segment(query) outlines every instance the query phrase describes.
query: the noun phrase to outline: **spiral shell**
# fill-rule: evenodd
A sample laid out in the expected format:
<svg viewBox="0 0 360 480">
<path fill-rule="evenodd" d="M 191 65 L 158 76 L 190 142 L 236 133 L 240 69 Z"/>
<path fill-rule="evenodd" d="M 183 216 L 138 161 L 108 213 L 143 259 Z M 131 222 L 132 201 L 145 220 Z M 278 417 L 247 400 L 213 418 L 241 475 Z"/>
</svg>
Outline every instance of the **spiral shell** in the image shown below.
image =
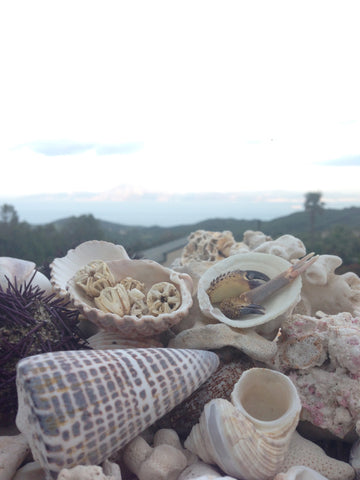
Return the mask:
<svg viewBox="0 0 360 480">
<path fill-rule="evenodd" d="M 52 352 L 25 358 L 19 362 L 17 372 L 17 383 L 19 406 L 16 424 L 27 440 L 34 456 L 46 471 L 47 479 L 55 479 L 60 470 L 78 465 L 97 465 L 122 447 L 187 397 L 207 379 L 218 366 L 218 357 L 215 353 L 197 350 L 182 350 L 158 348 Z"/>
<path fill-rule="evenodd" d="M 252 368 L 243 373 L 234 388 L 231 397 L 231 403 L 224 399 L 215 399 L 206 404 L 198 425 L 194 426 L 184 445 L 191 451 L 199 456 L 205 463 L 215 463 L 225 472 L 229 475 L 246 480 L 267 480 L 279 472 L 287 452 L 292 435 L 298 423 L 301 408 L 301 404 L 296 389 L 289 378 L 278 372 L 262 368 Z"/>
</svg>

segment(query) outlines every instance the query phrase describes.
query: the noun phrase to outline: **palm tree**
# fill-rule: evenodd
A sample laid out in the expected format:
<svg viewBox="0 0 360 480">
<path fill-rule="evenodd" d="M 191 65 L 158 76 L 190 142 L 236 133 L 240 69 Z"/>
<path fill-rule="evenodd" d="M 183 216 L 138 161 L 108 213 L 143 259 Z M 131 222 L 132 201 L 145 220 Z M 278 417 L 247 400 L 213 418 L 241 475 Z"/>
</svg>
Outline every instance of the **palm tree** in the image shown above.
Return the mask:
<svg viewBox="0 0 360 480">
<path fill-rule="evenodd" d="M 305 210 L 309 212 L 310 217 L 310 228 L 311 242 L 314 238 L 315 228 L 315 218 L 317 214 L 321 214 L 325 205 L 325 203 L 321 201 L 322 193 L 320 192 L 309 192 L 305 194 Z"/>
</svg>

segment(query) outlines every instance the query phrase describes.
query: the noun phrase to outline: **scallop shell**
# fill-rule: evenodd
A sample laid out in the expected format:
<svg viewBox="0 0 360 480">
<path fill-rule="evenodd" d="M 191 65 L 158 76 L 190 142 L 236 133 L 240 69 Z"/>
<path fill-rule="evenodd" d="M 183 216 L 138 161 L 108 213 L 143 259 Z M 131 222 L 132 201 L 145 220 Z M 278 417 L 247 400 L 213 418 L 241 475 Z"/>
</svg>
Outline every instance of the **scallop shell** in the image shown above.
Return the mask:
<svg viewBox="0 0 360 480">
<path fill-rule="evenodd" d="M 59 258 L 55 258 L 50 265 L 50 280 L 56 292 L 62 296 L 67 296 L 66 286 L 68 281 L 83 267 L 94 260 L 102 260 L 106 261 L 124 259 L 129 259 L 127 252 L 123 246 L 104 241 L 93 240 L 84 242 L 79 245 L 74 249 L 70 249 L 67 253 L 65 257 Z"/>
<path fill-rule="evenodd" d="M 212 281 L 219 276 L 235 270 L 255 270 L 264 273 L 271 279 L 288 269 L 292 264 L 280 257 L 274 255 L 263 253 L 245 253 L 232 256 L 217 263 L 208 269 L 201 277 L 198 286 L 198 298 L 200 309 L 205 316 L 212 318 L 236 328 L 247 328 L 264 324 L 280 316 L 293 307 L 300 299 L 300 295 L 302 283 L 300 275 L 293 282 L 272 296 L 263 303 L 265 310 L 265 314 L 261 315 L 260 314 L 244 315 L 240 320 L 233 320 L 225 316 L 217 307 L 213 306 L 207 293 L 206 293 Z"/>
<path fill-rule="evenodd" d="M 16 281 L 19 286 L 27 282 L 28 284 L 32 278 L 32 285 L 37 286 L 48 293 L 52 293 L 52 287 L 50 282 L 46 276 L 40 272 L 36 270 L 36 266 L 34 262 L 12 257 L 0 257 L 0 287 L 6 290 L 8 283 L 8 279 L 12 284 Z"/>
<path fill-rule="evenodd" d="M 211 352 L 196 350 L 182 350 L 159 348 L 138 349 L 65 351 L 54 352 L 27 357 L 19 362 L 17 370 L 17 383 L 19 406 L 16 422 L 17 426 L 27 439 L 33 454 L 45 470 L 47 479 L 56 479 L 59 471 L 79 465 L 98 465 L 116 451 L 120 449 L 158 419 L 187 397 L 216 370 L 219 362 L 217 355 Z"/>
<path fill-rule="evenodd" d="M 120 282 L 124 278 L 129 276 L 143 282 L 148 292 L 155 283 L 168 282 L 174 285 L 180 294 L 181 300 L 180 306 L 174 311 L 162 313 L 158 315 L 144 314 L 140 318 L 133 314 L 128 314 L 121 316 L 114 313 L 105 312 L 96 307 L 93 299 L 89 297 L 77 287 L 72 278 L 68 283 L 67 288 L 71 299 L 74 305 L 86 318 L 105 330 L 115 332 L 120 332 L 125 338 L 136 338 L 139 336 L 152 336 L 158 334 L 179 323 L 188 313 L 193 301 L 191 293 L 192 287 L 192 281 L 190 276 L 186 274 L 180 274 L 153 261 L 149 260 L 141 260 L 122 259 L 107 262 L 116 282 Z"/>
<path fill-rule="evenodd" d="M 176 272 L 151 260 L 131 260 L 122 246 L 102 241 L 89 241 L 81 244 L 73 250 L 69 251 L 65 257 L 55 259 L 51 265 L 51 281 L 55 289 L 59 294 L 68 296 L 76 308 L 89 320 L 102 329 L 112 332 L 120 332 L 125 338 L 136 338 L 140 336 L 152 336 L 162 332 L 181 321 L 187 314 L 193 302 L 192 297 L 192 279 L 188 274 Z M 117 284 L 128 276 L 143 283 L 148 292 L 155 283 L 166 282 L 173 283 L 180 294 L 181 300 L 180 306 L 174 311 L 157 315 L 145 314 L 139 317 L 135 313 L 122 316 L 117 314 L 103 311 L 96 307 L 94 299 L 90 297 L 75 284 L 74 277 L 79 270 L 89 263 L 95 260 L 102 260 L 106 262 Z"/>
<path fill-rule="evenodd" d="M 301 403 L 295 387 L 289 378 L 282 373 L 263 368 L 252 368 L 243 373 L 234 388 L 231 397 L 231 403 L 224 399 L 215 399 L 206 404 L 199 423 L 194 427 L 183 445 L 197 455 L 206 463 L 214 463 L 229 475 L 246 480 L 267 480 L 279 472 L 284 460 L 294 431 L 298 423 L 301 407 Z"/>
</svg>

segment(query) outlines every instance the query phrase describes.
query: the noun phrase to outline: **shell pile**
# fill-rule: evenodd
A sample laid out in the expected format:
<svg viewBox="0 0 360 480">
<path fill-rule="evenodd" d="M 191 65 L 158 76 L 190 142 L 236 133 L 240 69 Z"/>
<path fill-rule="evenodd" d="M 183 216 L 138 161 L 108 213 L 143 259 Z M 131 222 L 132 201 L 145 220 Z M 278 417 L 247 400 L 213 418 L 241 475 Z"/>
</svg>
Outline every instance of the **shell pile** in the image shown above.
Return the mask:
<svg viewBox="0 0 360 480">
<path fill-rule="evenodd" d="M 352 480 L 360 477 L 360 278 L 354 273 L 339 275 L 334 270 L 342 263 L 338 256 L 308 254 L 303 243 L 289 234 L 274 239 L 261 232 L 246 231 L 241 242 L 237 242 L 231 232 L 210 232 L 202 230 L 192 233 L 186 246 L 169 268 L 147 259 L 130 259 L 123 246 L 97 241 L 85 242 L 51 263 L 51 290 L 68 301 L 81 313 L 80 328 L 86 331 L 91 350 L 49 352 L 23 358 L 17 365 L 17 386 L 19 405 L 16 421 L 19 447 L 0 435 L 0 479 L 27 478 L 26 470 L 39 469 L 38 479 L 54 480 L 99 478 L 105 480 L 207 480 L 223 478 L 230 480 L 272 480 L 299 479 Z M 12 271 L 12 259 L 5 259 L 7 271 Z M 33 457 L 27 457 L 27 445 Z"/>
</svg>

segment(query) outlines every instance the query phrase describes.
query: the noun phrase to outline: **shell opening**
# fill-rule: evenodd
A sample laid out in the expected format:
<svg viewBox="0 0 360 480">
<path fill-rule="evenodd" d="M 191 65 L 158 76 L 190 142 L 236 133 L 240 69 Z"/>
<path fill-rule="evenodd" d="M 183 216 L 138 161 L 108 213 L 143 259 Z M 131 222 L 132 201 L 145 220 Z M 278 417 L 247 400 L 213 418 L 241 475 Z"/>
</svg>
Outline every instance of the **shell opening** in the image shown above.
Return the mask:
<svg viewBox="0 0 360 480">
<path fill-rule="evenodd" d="M 279 372 L 263 368 L 253 368 L 243 373 L 233 390 L 232 397 L 233 404 L 245 415 L 256 423 L 264 428 L 271 423 L 276 422 L 285 417 L 292 414 L 294 407 L 300 411 L 301 405 L 296 389 L 289 378 Z"/>
</svg>

